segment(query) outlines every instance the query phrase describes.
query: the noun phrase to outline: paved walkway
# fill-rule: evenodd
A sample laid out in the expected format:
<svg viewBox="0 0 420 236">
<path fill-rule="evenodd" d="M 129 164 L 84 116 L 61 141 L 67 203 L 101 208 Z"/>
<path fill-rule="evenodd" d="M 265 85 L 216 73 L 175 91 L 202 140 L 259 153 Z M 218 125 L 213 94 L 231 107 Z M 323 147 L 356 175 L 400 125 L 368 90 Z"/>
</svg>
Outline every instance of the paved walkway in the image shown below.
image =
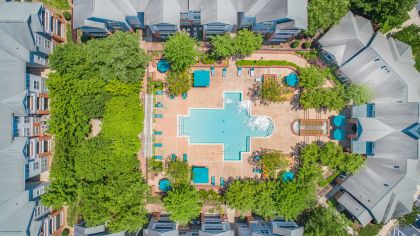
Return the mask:
<svg viewBox="0 0 420 236">
<path fill-rule="evenodd" d="M 416 8 L 413 8 L 412 10 L 408 12 L 410 19 L 409 19 L 402 24 L 402 25 L 396 28 L 395 28 L 388 32 L 388 34 L 390 34 L 398 32 L 407 27 L 413 24 L 420 26 L 420 17 L 417 12 Z"/>
</svg>

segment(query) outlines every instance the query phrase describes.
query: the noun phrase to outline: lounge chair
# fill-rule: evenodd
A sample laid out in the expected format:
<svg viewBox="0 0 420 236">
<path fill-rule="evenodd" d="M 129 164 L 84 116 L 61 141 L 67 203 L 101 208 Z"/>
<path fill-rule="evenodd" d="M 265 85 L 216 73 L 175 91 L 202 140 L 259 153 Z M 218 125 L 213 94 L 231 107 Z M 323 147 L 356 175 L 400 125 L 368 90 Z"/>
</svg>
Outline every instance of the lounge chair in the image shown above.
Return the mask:
<svg viewBox="0 0 420 236">
<path fill-rule="evenodd" d="M 157 118 L 163 118 L 163 114 L 154 114 L 154 117 Z"/>
<path fill-rule="evenodd" d="M 155 105 L 155 107 L 161 108 L 162 106 L 163 108 L 163 103 L 159 102 L 158 101 Z"/>
<path fill-rule="evenodd" d="M 220 186 L 224 187 L 225 185 L 225 181 L 223 177 L 221 177 L 220 180 Z"/>
<path fill-rule="evenodd" d="M 254 69 L 255 68 L 250 68 L 249 70 L 249 74 L 251 77 L 255 76 Z"/>
<path fill-rule="evenodd" d="M 162 156 L 158 155 L 156 155 L 152 157 L 154 158 L 152 159 L 158 160 L 162 160 Z"/>
<path fill-rule="evenodd" d="M 226 77 L 227 75 L 227 70 L 228 69 L 224 68 L 222 70 L 222 77 Z"/>
<path fill-rule="evenodd" d="M 154 134 L 157 135 L 162 135 L 164 133 L 161 131 L 154 131 Z"/>
<path fill-rule="evenodd" d="M 172 101 L 175 97 L 174 95 L 170 95 L 169 97 Z"/>
<path fill-rule="evenodd" d="M 259 161 L 261 158 L 261 156 L 257 155 L 256 155 L 253 157 L 255 161 Z"/>
<path fill-rule="evenodd" d="M 171 154 L 171 157 L 172 161 L 176 161 L 177 159 L 177 158 L 176 154 L 172 153 L 174 154 Z"/>
<path fill-rule="evenodd" d="M 164 95 L 164 91 L 157 91 L 156 90 L 155 95 Z"/>
<path fill-rule="evenodd" d="M 186 100 L 185 99 L 189 96 L 188 95 L 187 93 L 183 93 L 182 95 L 182 99 Z"/>
<path fill-rule="evenodd" d="M 262 78 L 255 78 L 255 82 L 262 82 Z"/>
<path fill-rule="evenodd" d="M 240 66 L 237 71 L 237 75 L 240 76 L 242 76 L 242 69 Z"/>
<path fill-rule="evenodd" d="M 211 185 L 214 186 L 215 186 L 215 176 L 212 176 L 211 179 Z"/>
<path fill-rule="evenodd" d="M 186 162 L 188 161 L 187 154 L 183 154 L 183 161 Z"/>
<path fill-rule="evenodd" d="M 162 147 L 163 146 L 162 143 L 156 143 L 155 142 L 154 147 Z"/>
<path fill-rule="evenodd" d="M 211 76 L 215 76 L 215 68 L 213 67 L 211 67 L 210 71 L 211 69 Z"/>
</svg>

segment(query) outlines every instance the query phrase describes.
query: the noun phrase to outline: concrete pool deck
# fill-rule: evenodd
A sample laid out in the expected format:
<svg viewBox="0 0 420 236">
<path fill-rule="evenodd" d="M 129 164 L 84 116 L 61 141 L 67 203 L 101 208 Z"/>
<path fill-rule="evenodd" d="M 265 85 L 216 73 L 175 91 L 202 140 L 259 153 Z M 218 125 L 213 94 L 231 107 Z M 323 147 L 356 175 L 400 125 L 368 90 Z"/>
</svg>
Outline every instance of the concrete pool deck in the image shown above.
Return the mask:
<svg viewBox="0 0 420 236">
<path fill-rule="evenodd" d="M 179 137 L 177 132 L 178 128 L 178 116 L 187 115 L 190 108 L 223 108 L 223 93 L 228 91 L 243 92 L 243 100 L 249 100 L 248 91 L 256 82 L 254 78 L 259 78 L 263 74 L 275 74 L 283 76 L 290 74 L 293 70 L 286 68 L 255 68 L 255 77 L 250 77 L 246 68 L 242 68 L 242 76 L 237 76 L 237 67 L 231 60 L 227 69 L 227 76 L 222 78 L 222 68 L 215 68 L 216 75 L 211 77 L 209 88 L 193 88 L 188 92 L 188 96 L 185 100 L 180 97 L 172 99 L 165 95 L 154 95 L 155 102 L 163 103 L 163 108 L 154 108 L 154 113 L 163 114 L 163 118 L 155 118 L 153 124 L 153 130 L 162 131 L 164 135 L 155 135 L 154 143 L 162 143 L 162 147 L 154 148 L 154 155 L 162 155 L 164 160 L 169 159 L 171 154 L 176 154 L 181 161 L 183 154 L 188 154 L 188 165 L 205 166 L 209 168 L 209 186 L 211 176 L 215 176 L 217 186 L 221 177 L 225 179 L 240 177 L 254 177 L 252 166 L 247 161 L 252 152 L 264 148 L 280 150 L 286 153 L 290 153 L 295 145 L 304 141 L 309 142 L 316 140 L 328 141 L 328 137 L 312 137 L 306 138 L 294 135 L 291 131 L 290 126 L 295 119 L 306 118 L 326 119 L 336 113 L 318 113 L 314 110 L 294 110 L 289 101 L 281 103 L 274 103 L 267 105 L 263 105 L 258 102 L 251 105 L 251 116 L 269 116 L 275 124 L 274 133 L 268 138 L 251 138 L 250 153 L 242 153 L 242 161 L 223 161 L 223 146 L 218 144 L 207 145 L 195 144 L 189 145 L 186 137 Z M 262 57 L 266 59 L 286 60 L 294 62 L 300 66 L 305 66 L 305 61 L 300 56 L 291 54 L 270 54 L 256 53 L 251 58 L 259 59 Z M 149 184 L 156 192 L 161 174 L 152 178 L 148 178 Z M 192 67 L 191 71 L 199 69 L 211 69 L 200 67 Z M 155 71 L 150 64 L 149 71 Z M 161 78 L 162 74 L 156 77 Z"/>
</svg>

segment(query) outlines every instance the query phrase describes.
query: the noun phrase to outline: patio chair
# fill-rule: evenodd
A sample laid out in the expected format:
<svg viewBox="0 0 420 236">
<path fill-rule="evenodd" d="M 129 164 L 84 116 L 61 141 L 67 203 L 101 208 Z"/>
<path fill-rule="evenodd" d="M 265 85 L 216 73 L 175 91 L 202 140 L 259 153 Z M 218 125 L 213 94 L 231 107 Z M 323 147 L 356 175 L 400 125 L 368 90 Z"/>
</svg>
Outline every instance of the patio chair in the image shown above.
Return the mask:
<svg viewBox="0 0 420 236">
<path fill-rule="evenodd" d="M 157 135 L 162 135 L 164 133 L 161 131 L 154 131 L 154 134 Z"/>
<path fill-rule="evenodd" d="M 183 93 L 182 95 L 182 99 L 186 100 L 185 99 L 189 96 L 188 95 L 187 93 Z"/>
<path fill-rule="evenodd" d="M 211 67 L 210 71 L 211 69 L 211 76 L 215 76 L 215 68 L 213 67 Z"/>
<path fill-rule="evenodd" d="M 158 155 L 156 155 L 152 157 L 154 158 L 152 159 L 158 160 L 162 160 L 162 156 Z"/>
<path fill-rule="evenodd" d="M 163 118 L 163 114 L 154 114 L 154 117 L 157 118 Z"/>
<path fill-rule="evenodd" d="M 255 161 L 259 161 L 261 158 L 261 156 L 257 155 L 256 155 L 253 157 Z"/>
<path fill-rule="evenodd" d="M 237 71 L 237 75 L 240 76 L 242 76 L 242 69 L 240 66 Z"/>
<path fill-rule="evenodd" d="M 162 147 L 163 146 L 162 143 L 156 143 L 155 142 L 154 147 Z"/>
<path fill-rule="evenodd" d="M 159 102 L 158 101 L 155 105 L 155 107 L 160 108 L 164 107 L 163 106 L 163 103 Z"/>
<path fill-rule="evenodd" d="M 164 95 L 164 91 L 157 91 L 156 90 L 155 95 Z"/>
<path fill-rule="evenodd" d="M 255 75 L 254 68 L 250 68 L 249 71 L 249 75 L 252 77 L 256 76 Z"/>
<path fill-rule="evenodd" d="M 171 157 L 172 161 L 176 161 L 177 159 L 177 158 L 176 154 L 172 153 L 174 154 L 171 154 Z"/>
<path fill-rule="evenodd" d="M 226 77 L 227 75 L 227 70 L 228 69 L 224 68 L 222 70 L 222 77 Z"/>
<path fill-rule="evenodd" d="M 184 162 L 188 162 L 188 159 L 187 154 L 183 154 L 183 160 Z"/>
<path fill-rule="evenodd" d="M 223 177 L 221 177 L 220 180 L 220 186 L 224 187 L 225 185 L 225 181 Z"/>
<path fill-rule="evenodd" d="M 174 95 L 170 95 L 169 97 L 172 101 L 175 97 Z"/>
<path fill-rule="evenodd" d="M 214 186 L 215 186 L 215 176 L 212 176 L 211 179 L 211 185 Z"/>
</svg>

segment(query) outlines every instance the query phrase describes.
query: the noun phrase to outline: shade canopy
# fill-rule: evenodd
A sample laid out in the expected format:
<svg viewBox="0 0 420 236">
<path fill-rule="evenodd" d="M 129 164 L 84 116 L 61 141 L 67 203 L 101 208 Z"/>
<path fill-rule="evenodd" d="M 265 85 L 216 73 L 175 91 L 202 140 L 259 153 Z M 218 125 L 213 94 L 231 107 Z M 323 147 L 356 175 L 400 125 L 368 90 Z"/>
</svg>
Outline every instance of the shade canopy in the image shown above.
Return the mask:
<svg viewBox="0 0 420 236">
<path fill-rule="evenodd" d="M 196 184 L 207 184 L 209 180 L 208 168 L 206 167 L 198 167 L 194 166 L 192 169 L 193 179 L 193 183 Z"/>
<path fill-rule="evenodd" d="M 298 77 L 296 73 L 293 73 L 289 74 L 289 75 L 285 77 L 285 82 L 288 86 L 292 87 L 296 87 L 297 86 L 299 81 Z"/>
<path fill-rule="evenodd" d="M 333 133 L 333 139 L 336 140 L 343 140 L 345 137 L 345 131 L 342 129 L 338 129 L 340 128 L 336 129 Z"/>
<path fill-rule="evenodd" d="M 171 188 L 171 184 L 169 180 L 165 178 L 164 178 L 160 180 L 159 183 L 159 189 L 162 191 L 166 192 L 170 190 Z"/>
<path fill-rule="evenodd" d="M 164 60 L 160 60 L 157 65 L 157 68 L 159 72 L 164 73 L 168 71 L 170 67 L 170 65 L 168 61 Z"/>
<path fill-rule="evenodd" d="M 193 86 L 196 87 L 208 87 L 210 83 L 210 72 L 207 70 L 197 70 L 195 71 L 194 72 L 194 82 Z"/>
<path fill-rule="evenodd" d="M 333 120 L 333 124 L 338 127 L 343 126 L 345 125 L 346 121 L 346 117 L 343 115 L 339 115 L 335 116 Z"/>
<path fill-rule="evenodd" d="M 286 181 L 290 181 L 294 179 L 294 173 L 290 171 L 287 171 L 282 174 L 283 181 L 288 182 Z"/>
</svg>

